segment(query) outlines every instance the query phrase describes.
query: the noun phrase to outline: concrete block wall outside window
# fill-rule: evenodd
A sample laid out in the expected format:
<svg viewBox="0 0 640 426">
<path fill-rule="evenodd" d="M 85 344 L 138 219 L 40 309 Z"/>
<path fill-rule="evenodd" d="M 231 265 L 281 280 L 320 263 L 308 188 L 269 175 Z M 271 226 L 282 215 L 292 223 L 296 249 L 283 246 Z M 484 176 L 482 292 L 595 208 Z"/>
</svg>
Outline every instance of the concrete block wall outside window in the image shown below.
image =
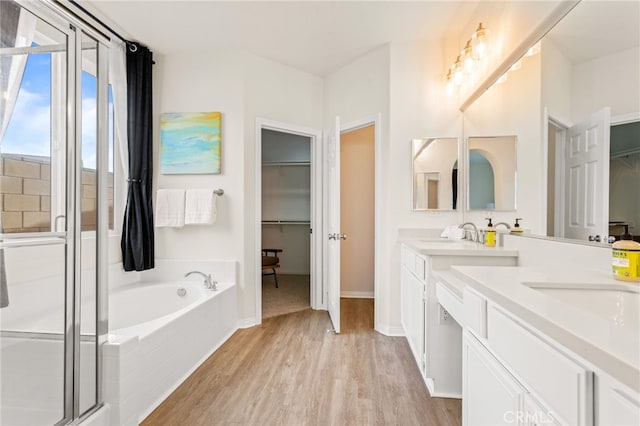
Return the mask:
<svg viewBox="0 0 640 426">
<path fill-rule="evenodd" d="M 51 169 L 49 157 L 14 154 L 1 154 L 0 159 L 0 203 L 2 218 L 2 233 L 47 232 L 52 231 L 51 222 Z M 96 226 L 97 189 L 96 184 L 96 171 L 91 169 L 82 169 L 82 198 L 81 202 L 82 216 L 82 231 L 90 231 L 95 230 Z M 113 173 L 109 173 L 108 184 L 109 218 L 109 228 L 113 230 L 113 200 L 114 196 L 113 185 Z"/>
</svg>

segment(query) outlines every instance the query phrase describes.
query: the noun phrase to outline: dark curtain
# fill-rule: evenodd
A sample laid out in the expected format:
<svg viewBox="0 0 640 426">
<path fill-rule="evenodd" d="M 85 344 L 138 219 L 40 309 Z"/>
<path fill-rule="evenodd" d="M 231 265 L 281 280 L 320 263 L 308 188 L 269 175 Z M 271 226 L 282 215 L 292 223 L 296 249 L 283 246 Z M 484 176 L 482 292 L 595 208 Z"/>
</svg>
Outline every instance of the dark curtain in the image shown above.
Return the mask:
<svg viewBox="0 0 640 426">
<path fill-rule="evenodd" d="M 121 243 L 123 262 L 125 271 L 140 271 L 154 268 L 154 235 L 152 197 L 152 168 L 153 164 L 152 141 L 152 52 L 147 48 L 132 42 L 127 49 L 127 97 L 128 117 L 127 121 L 129 161 L 129 176 L 127 202 L 124 218 Z"/>
</svg>

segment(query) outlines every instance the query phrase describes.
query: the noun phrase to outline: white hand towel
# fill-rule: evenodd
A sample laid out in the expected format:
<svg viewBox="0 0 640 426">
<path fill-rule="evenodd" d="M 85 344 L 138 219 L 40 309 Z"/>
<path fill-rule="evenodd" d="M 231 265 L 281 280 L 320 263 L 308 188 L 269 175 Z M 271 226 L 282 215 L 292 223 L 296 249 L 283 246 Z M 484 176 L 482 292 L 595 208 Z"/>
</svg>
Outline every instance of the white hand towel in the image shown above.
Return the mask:
<svg viewBox="0 0 640 426">
<path fill-rule="evenodd" d="M 156 208 L 155 227 L 183 227 L 185 223 L 185 189 L 162 189 L 157 191 L 156 204 Z"/>
<path fill-rule="evenodd" d="M 443 232 L 441 234 L 441 238 L 446 238 L 454 240 L 459 240 L 464 238 L 465 232 L 464 234 L 464 229 L 459 228 L 457 225 L 452 225 L 444 228 Z"/>
<path fill-rule="evenodd" d="M 205 190 L 186 190 L 185 220 L 185 224 L 211 224 L 215 223 L 217 216 L 217 197 L 211 189 Z"/>
</svg>

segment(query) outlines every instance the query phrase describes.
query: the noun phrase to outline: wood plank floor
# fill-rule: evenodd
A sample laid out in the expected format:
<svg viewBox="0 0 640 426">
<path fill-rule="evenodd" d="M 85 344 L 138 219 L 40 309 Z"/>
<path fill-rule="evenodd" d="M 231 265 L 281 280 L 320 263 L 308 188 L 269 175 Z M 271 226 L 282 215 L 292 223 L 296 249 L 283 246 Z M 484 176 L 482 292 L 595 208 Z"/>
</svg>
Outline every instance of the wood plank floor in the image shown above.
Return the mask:
<svg viewBox="0 0 640 426">
<path fill-rule="evenodd" d="M 331 326 L 327 312 L 308 310 L 266 319 L 261 326 L 239 330 L 144 421 L 143 425 L 375 425 L 461 425 L 461 404 L 459 400 L 430 398 L 405 339 L 401 337 L 387 337 L 373 331 L 373 299 L 343 299 L 341 306 L 343 333 L 336 335 L 327 331 Z"/>
</svg>

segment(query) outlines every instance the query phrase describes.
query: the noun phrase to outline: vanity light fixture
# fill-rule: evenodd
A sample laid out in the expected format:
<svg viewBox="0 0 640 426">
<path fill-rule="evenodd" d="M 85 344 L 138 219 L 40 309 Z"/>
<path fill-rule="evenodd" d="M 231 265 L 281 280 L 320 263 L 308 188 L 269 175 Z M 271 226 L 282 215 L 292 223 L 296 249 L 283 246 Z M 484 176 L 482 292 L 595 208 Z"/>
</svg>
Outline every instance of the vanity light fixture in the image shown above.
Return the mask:
<svg viewBox="0 0 640 426">
<path fill-rule="evenodd" d="M 446 77 L 448 93 L 452 93 L 455 87 L 459 87 L 467 80 L 471 82 L 475 81 L 477 77 L 476 73 L 479 68 L 480 64 L 487 56 L 487 37 L 488 31 L 481 22 L 473 34 L 457 57 L 455 63 L 449 67 Z"/>
<path fill-rule="evenodd" d="M 534 55 L 539 53 L 541 49 L 541 44 L 538 40 L 538 42 L 528 49 L 526 53 L 519 59 L 511 65 L 511 67 L 506 70 L 497 80 L 494 84 L 500 84 L 506 81 L 508 73 L 519 70 L 522 66 L 523 62 L 526 57 L 534 56 Z"/>
</svg>

